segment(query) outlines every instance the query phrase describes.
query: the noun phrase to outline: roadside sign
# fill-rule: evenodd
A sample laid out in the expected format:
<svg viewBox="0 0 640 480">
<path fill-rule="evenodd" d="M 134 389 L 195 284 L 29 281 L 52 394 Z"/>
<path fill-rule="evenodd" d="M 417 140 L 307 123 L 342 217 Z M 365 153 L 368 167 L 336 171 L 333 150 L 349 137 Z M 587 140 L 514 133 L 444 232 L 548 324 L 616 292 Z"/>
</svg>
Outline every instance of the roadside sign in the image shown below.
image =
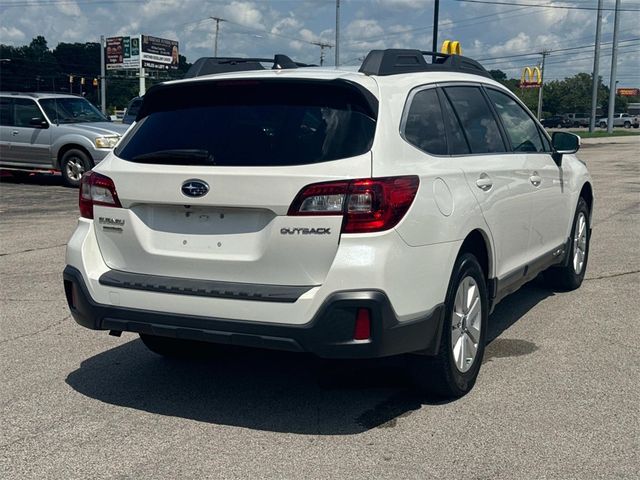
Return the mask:
<svg viewBox="0 0 640 480">
<path fill-rule="evenodd" d="M 133 36 L 126 36 L 110 37 L 106 39 L 105 61 L 107 70 L 138 69 L 142 67 L 151 69 L 164 70 L 174 70 L 178 68 L 179 60 L 179 46 L 178 41 L 145 35 L 137 35 Z"/>
<path fill-rule="evenodd" d="M 105 58 L 107 70 L 132 69 L 138 69 L 140 66 L 140 57 L 139 52 L 140 38 L 137 36 L 132 37 L 128 36 L 120 36 L 118 37 L 110 37 L 106 39 L 106 53 Z"/>
<path fill-rule="evenodd" d="M 141 46 L 141 53 L 142 67 L 147 68 L 163 70 L 174 70 L 178 68 L 179 60 L 179 46 L 177 41 L 173 40 L 150 36 L 146 35 L 142 35 Z"/>
<path fill-rule="evenodd" d="M 617 91 L 617 95 L 622 96 L 640 96 L 640 88 L 618 88 Z"/>
<path fill-rule="evenodd" d="M 540 88 L 542 85 L 542 76 L 540 68 L 536 66 L 537 67 L 525 67 L 522 72 L 521 81 L 519 85 L 520 88 Z"/>
</svg>

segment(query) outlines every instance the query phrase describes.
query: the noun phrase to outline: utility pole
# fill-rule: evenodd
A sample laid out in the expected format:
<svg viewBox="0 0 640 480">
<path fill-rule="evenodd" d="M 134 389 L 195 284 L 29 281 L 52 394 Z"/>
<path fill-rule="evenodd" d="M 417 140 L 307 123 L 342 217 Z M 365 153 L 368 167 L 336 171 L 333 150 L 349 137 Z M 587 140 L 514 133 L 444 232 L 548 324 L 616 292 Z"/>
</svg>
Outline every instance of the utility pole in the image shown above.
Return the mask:
<svg viewBox="0 0 640 480">
<path fill-rule="evenodd" d="M 218 17 L 209 17 L 212 19 L 216 22 L 215 32 L 214 49 L 214 57 L 218 57 L 218 48 L 219 28 L 220 22 L 222 22 L 226 21 L 225 19 Z"/>
<path fill-rule="evenodd" d="M 600 48 L 601 38 L 602 16 L 602 6 L 603 0 L 598 0 L 597 22 L 596 27 L 594 58 L 593 72 L 592 77 L 592 89 L 591 112 L 589 124 L 589 132 L 593 132 L 595 130 L 597 110 L 598 91 L 599 83 L 599 70 Z"/>
<path fill-rule="evenodd" d="M 539 90 L 538 99 L 537 118 L 542 121 L 542 111 L 543 97 L 544 75 L 546 55 L 547 57 L 550 53 L 550 50 L 544 50 L 540 53 L 542 56 L 542 60 L 540 70 L 540 86 Z"/>
<path fill-rule="evenodd" d="M 100 38 L 101 75 L 100 78 L 100 88 L 101 106 L 101 110 L 104 115 L 106 115 L 106 83 L 105 60 L 105 38 L 103 34 Z"/>
<path fill-rule="evenodd" d="M 619 26 L 620 18 L 619 14 L 620 0 L 616 0 L 615 7 L 614 32 L 613 35 L 612 56 L 611 65 L 611 74 L 609 88 L 610 89 L 609 96 L 608 114 L 607 121 L 607 129 L 608 133 L 613 133 L 613 119 L 615 106 L 617 66 L 618 40 Z"/>
<path fill-rule="evenodd" d="M 340 63 L 340 53 L 339 49 L 340 41 L 340 0 L 336 0 L 336 18 L 335 41 L 335 68 L 339 67 Z"/>
<path fill-rule="evenodd" d="M 320 66 L 323 66 L 325 57 L 324 50 L 326 48 L 331 48 L 334 46 L 330 44 L 322 42 L 311 42 L 312 44 L 320 47 Z"/>
<path fill-rule="evenodd" d="M 436 53 L 438 50 L 438 35 L 439 13 L 439 0 L 435 0 L 434 5 L 433 31 L 432 52 Z M 436 55 L 432 55 L 432 63 L 435 63 L 436 59 Z"/>
<path fill-rule="evenodd" d="M 139 96 L 141 96 L 145 95 L 146 91 L 146 74 L 145 69 L 141 64 L 139 72 Z"/>
</svg>

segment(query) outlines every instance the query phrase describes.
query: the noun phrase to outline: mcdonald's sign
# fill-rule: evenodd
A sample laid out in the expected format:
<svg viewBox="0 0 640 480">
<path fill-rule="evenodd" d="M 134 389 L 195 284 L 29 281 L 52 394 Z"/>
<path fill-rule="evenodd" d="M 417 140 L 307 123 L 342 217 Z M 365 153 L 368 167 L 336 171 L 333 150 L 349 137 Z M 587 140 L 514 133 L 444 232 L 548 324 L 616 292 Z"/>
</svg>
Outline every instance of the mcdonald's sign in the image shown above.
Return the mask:
<svg viewBox="0 0 640 480">
<path fill-rule="evenodd" d="M 520 88 L 540 88 L 542 85 L 542 75 L 541 71 L 539 67 L 525 67 L 522 73 L 520 85 L 519 84 Z"/>
<path fill-rule="evenodd" d="M 452 55 L 461 55 L 462 53 L 460 42 L 458 41 L 445 40 L 442 45 L 441 53 Z"/>
</svg>

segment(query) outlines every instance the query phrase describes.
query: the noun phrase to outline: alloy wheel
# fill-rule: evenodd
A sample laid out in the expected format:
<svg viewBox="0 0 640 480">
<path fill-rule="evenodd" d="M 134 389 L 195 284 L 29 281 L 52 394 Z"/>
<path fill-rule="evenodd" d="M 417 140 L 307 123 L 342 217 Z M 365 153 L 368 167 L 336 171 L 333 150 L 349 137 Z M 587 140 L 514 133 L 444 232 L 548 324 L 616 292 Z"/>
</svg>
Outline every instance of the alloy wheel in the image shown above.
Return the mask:
<svg viewBox="0 0 640 480">
<path fill-rule="evenodd" d="M 587 225 L 585 213 L 580 212 L 577 218 L 574 232 L 573 247 L 573 267 L 576 275 L 580 275 L 584 267 L 587 249 Z"/>
<path fill-rule="evenodd" d="M 478 285 L 473 277 L 467 276 L 460 283 L 456 292 L 453 311 L 451 318 L 451 347 L 456 368 L 463 373 L 467 372 L 473 364 L 476 357 L 481 336 L 482 320 L 482 302 Z"/>
</svg>

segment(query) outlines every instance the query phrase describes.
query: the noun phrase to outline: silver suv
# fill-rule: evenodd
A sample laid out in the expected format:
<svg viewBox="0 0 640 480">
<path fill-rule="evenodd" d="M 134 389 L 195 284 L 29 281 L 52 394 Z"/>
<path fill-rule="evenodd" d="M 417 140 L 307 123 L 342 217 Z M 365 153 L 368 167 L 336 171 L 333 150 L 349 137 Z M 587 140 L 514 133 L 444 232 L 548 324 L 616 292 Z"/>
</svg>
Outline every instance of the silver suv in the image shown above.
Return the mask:
<svg viewBox="0 0 640 480">
<path fill-rule="evenodd" d="M 82 97 L 65 94 L 33 93 L 4 93 L 0 94 L 0 168 L 7 168 L 17 173 L 32 170 L 61 170 L 65 185 L 77 187 L 84 172 L 89 170 L 110 152 L 127 129 L 127 125 L 114 124 L 89 102 Z"/>
</svg>

